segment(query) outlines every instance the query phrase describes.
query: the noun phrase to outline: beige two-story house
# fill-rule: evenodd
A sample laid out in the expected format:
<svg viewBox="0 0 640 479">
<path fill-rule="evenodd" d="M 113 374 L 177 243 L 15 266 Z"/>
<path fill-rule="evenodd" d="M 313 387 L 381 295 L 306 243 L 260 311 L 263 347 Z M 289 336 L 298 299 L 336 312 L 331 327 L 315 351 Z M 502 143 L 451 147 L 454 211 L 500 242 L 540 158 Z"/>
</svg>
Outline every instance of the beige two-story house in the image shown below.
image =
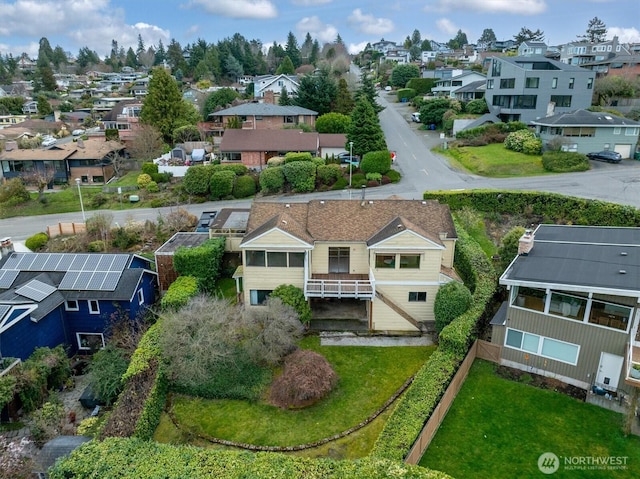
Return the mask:
<svg viewBox="0 0 640 479">
<path fill-rule="evenodd" d="M 434 201 L 404 200 L 316 200 L 305 203 L 254 202 L 249 215 L 246 232 L 239 246 L 242 252 L 243 266 L 241 270 L 243 289 L 241 296 L 247 307 L 259 307 L 276 287 L 283 284 L 292 284 L 302 289 L 313 310 L 337 307 L 344 301 L 359 304 L 369 330 L 391 332 L 417 332 L 431 329 L 434 321 L 433 310 L 434 299 L 440 286 L 457 278 L 453 268 L 454 249 L 457 236 L 449 208 Z"/>
</svg>

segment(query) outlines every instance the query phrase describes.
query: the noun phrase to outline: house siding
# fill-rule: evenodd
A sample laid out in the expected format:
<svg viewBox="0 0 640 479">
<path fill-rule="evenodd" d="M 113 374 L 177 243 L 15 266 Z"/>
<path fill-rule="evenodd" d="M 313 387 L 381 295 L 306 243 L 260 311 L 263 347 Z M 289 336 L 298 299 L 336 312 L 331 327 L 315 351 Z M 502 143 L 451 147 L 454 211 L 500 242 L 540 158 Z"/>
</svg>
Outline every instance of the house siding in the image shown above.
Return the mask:
<svg viewBox="0 0 640 479">
<path fill-rule="evenodd" d="M 44 317 L 38 322 L 31 321 L 29 315 L 23 318 L 1 334 L 0 335 L 0 352 L 3 357 L 13 357 L 25 360 L 31 355 L 36 347 L 46 347 L 53 348 L 61 344 L 65 344 L 68 338 L 67 329 L 62 317 L 60 310 L 56 309 Z"/>
<path fill-rule="evenodd" d="M 300 267 L 292 268 L 276 267 L 278 268 L 258 267 L 248 267 L 245 262 L 243 281 L 243 287 L 244 301 L 245 305 L 250 305 L 250 290 L 272 290 L 281 285 L 286 284 L 291 284 L 302 289 L 304 286 L 304 268 Z"/>
<path fill-rule="evenodd" d="M 446 267 L 453 268 L 454 259 L 455 245 L 455 240 L 443 240 L 446 250 L 442 251 L 442 255 L 441 264 Z"/>
<path fill-rule="evenodd" d="M 577 365 L 572 365 L 520 351 L 507 347 L 502 347 L 502 359 L 540 370 L 571 378 L 581 382 L 586 386 L 592 383 L 598 370 L 601 352 L 606 352 L 624 357 L 626 344 L 629 338 L 628 334 L 593 325 L 571 320 L 548 316 L 543 314 L 517 308 L 510 307 L 507 313 L 507 321 L 505 326 L 493 326 L 492 342 L 504 346 L 506 331 L 507 327 L 571 343 L 580 345 Z M 619 388 L 623 383 L 622 378 L 619 383 Z"/>
<path fill-rule="evenodd" d="M 625 135 L 625 126 L 619 127 L 619 134 L 614 134 L 614 128 L 610 127 L 601 127 L 595 126 L 595 133 L 593 137 L 575 137 L 558 135 L 554 135 L 547 132 L 542 132 L 541 126 L 537 126 L 537 130 L 544 145 L 557 138 L 561 138 L 567 146 L 575 145 L 575 149 L 570 150 L 584 154 L 596 151 L 601 151 L 606 149 L 616 151 L 622 147 L 629 150 L 631 153 L 635 152 L 638 141 L 638 136 Z"/>
<path fill-rule="evenodd" d="M 387 305 L 379 299 L 375 299 L 370 305 L 372 312 L 372 329 L 379 331 L 418 331 L 418 329 L 406 320 L 400 316 Z"/>
<path fill-rule="evenodd" d="M 395 268 L 375 268 L 376 261 L 375 254 L 382 254 L 387 255 L 392 254 L 401 255 L 404 251 L 372 250 L 370 259 L 373 269 L 376 282 L 385 281 L 420 281 L 439 282 L 441 259 L 441 250 L 423 250 L 420 254 L 420 268 L 416 269 L 404 268 L 399 267 L 398 261 L 396 261 Z M 404 254 L 411 254 L 407 250 Z"/>
<path fill-rule="evenodd" d="M 290 247 L 302 247 L 304 246 L 299 239 L 293 237 L 278 230 L 272 230 L 250 242 L 246 247 L 246 249 L 256 250 L 257 249 L 265 249 L 269 248 L 272 249 L 276 248 L 280 250 Z"/>
<path fill-rule="evenodd" d="M 329 248 L 338 247 L 345 248 L 350 247 L 349 264 L 349 274 L 369 274 L 369 270 L 368 251 L 365 243 L 349 243 L 333 242 L 331 243 L 316 243 L 314 250 L 312 252 L 312 259 L 311 270 L 312 274 L 329 274 Z"/>
<path fill-rule="evenodd" d="M 386 297 L 391 300 L 418 321 L 431 321 L 435 320 L 433 309 L 436 294 L 439 288 L 437 285 L 417 285 L 381 285 L 376 288 Z M 403 322 L 407 321 L 398 316 L 396 312 L 387 307 L 388 310 L 381 314 L 377 308 L 382 301 L 376 298 L 373 306 L 373 319 L 375 323 L 393 318 L 400 318 Z M 426 292 L 426 302 L 410 302 L 408 299 L 409 292 Z M 415 329 L 412 325 L 411 330 Z"/>
</svg>

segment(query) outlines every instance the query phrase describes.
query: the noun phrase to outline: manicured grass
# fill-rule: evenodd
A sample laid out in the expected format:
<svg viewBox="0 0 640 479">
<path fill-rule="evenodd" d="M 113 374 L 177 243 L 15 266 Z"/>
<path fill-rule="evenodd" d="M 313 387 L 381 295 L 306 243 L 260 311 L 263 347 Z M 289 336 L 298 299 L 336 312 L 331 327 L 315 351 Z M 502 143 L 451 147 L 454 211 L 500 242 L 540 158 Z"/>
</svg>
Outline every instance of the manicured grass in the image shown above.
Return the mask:
<svg viewBox="0 0 640 479">
<path fill-rule="evenodd" d="M 295 445 L 309 443 L 341 432 L 357 424 L 372 414 L 413 374 L 419 369 L 435 347 L 320 347 L 318 336 L 304 338 L 300 347 L 314 350 L 324 355 L 332 365 L 340 378 L 338 386 L 329 397 L 317 405 L 301 410 L 281 410 L 262 401 L 256 403 L 234 400 L 209 400 L 180 396 L 175 397 L 173 411 L 181 424 L 190 431 L 204 433 L 218 438 L 260 445 Z M 369 430 L 362 430 L 353 445 L 358 456 L 368 453 L 379 432 L 380 424 L 371 424 Z M 171 432 L 171 428 L 163 425 L 156 433 L 155 439 L 159 441 L 180 441 L 186 438 Z M 348 445 L 340 445 L 346 458 L 352 453 Z"/>
<path fill-rule="evenodd" d="M 528 155 L 508 150 L 501 144 L 492 144 L 480 147 L 468 147 L 450 148 L 446 150 L 435 150 L 440 154 L 450 157 L 454 163 L 475 174 L 488 177 L 508 177 L 533 176 L 549 174 L 542 166 L 542 157 L 538 155 Z"/>
<path fill-rule="evenodd" d="M 235 302 L 236 298 L 236 283 L 234 279 L 230 278 L 219 278 L 216 283 L 216 293 L 220 295 L 224 298 Z"/>
<path fill-rule="evenodd" d="M 624 437 L 622 431 L 623 415 L 583 402 L 559 393 L 500 378 L 495 373 L 495 364 L 476 360 L 465 383 L 433 441 L 420 462 L 421 466 L 443 471 L 458 479 L 473 478 L 543 477 L 538 468 L 538 459 L 544 452 L 552 452 L 560 458 L 560 469 L 550 477 L 559 478 L 624 478 L 640 476 L 640 439 L 636 436 Z M 564 465 L 565 458 L 627 456 L 627 470 L 568 470 Z"/>
</svg>

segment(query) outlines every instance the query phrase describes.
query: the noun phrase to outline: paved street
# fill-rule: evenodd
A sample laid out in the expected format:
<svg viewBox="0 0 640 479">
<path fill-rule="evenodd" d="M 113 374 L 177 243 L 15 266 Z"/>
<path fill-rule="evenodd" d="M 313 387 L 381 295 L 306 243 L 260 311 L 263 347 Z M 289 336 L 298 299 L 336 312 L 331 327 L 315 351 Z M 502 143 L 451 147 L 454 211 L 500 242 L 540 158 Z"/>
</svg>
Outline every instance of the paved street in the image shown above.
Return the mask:
<svg viewBox="0 0 640 479">
<path fill-rule="evenodd" d="M 407 104 L 390 103 L 393 97 L 381 91 L 379 103 L 386 107 L 380 114 L 380 120 L 389 148 L 397 153 L 396 167 L 404 176 L 399 183 L 367 190 L 365 194 L 368 199 L 379 199 L 395 195 L 408 199 L 420 199 L 424 190 L 491 189 L 533 190 L 559 193 L 573 196 L 597 199 L 640 207 L 640 161 L 625 160 L 620 164 L 592 162 L 592 169 L 586 172 L 532 177 L 498 179 L 481 177 L 456 170 L 449 165 L 447 159 L 431 152 L 431 148 L 442 143 L 439 133 L 417 129 L 419 125 L 410 121 L 410 115 L 414 110 Z M 0 220 L 0 238 L 9 236 L 16 240 L 22 240 L 59 222 L 82 222 L 80 211 L 73 213 L 13 218 Z M 337 199 L 360 198 L 363 191 L 342 190 L 298 195 L 285 195 L 264 198 L 259 201 L 301 202 L 314 198 Z M 165 215 L 173 209 L 167 208 L 147 208 L 122 211 L 113 209 L 114 222 L 123 225 L 130 219 L 140 221 L 157 220 L 159 214 Z M 183 207 L 198 217 L 202 211 L 219 209 L 225 207 L 249 207 L 252 200 L 236 200 L 202 203 Z"/>
</svg>

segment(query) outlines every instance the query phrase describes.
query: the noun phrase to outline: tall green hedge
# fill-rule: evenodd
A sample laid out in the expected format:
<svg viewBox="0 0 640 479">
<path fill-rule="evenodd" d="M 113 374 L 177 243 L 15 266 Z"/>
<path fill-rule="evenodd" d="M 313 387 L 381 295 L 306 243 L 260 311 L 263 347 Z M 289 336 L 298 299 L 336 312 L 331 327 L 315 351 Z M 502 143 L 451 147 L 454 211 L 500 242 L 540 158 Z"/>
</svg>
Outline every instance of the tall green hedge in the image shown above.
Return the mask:
<svg viewBox="0 0 640 479">
<path fill-rule="evenodd" d="M 473 190 L 469 191 L 430 191 L 423 194 L 424 199 L 436 199 L 449 205 L 452 210 L 457 210 L 467 206 L 482 212 L 504 214 L 520 214 L 527 212 L 540 217 L 541 222 L 586 225 L 635 226 L 640 225 L 640 211 L 632 206 L 567 196 L 553 193 L 500 190 Z"/>
<path fill-rule="evenodd" d="M 210 181 L 210 199 L 217 200 L 224 198 L 231 195 L 233 190 L 234 184 L 236 180 L 236 175 L 233 171 L 227 170 L 220 171 L 217 171 L 212 174 Z M 219 164 L 214 166 L 220 166 Z"/>
<path fill-rule="evenodd" d="M 275 193 L 280 191 L 283 189 L 285 182 L 285 178 L 282 166 L 273 166 L 275 167 L 270 167 L 261 171 L 259 179 L 261 191 L 268 193 Z"/>
<path fill-rule="evenodd" d="M 161 305 L 162 309 L 178 309 L 187 304 L 199 291 L 197 277 L 183 275 L 178 277 L 170 286 L 164 295 L 161 300 Z"/>
<path fill-rule="evenodd" d="M 225 246 L 225 239 L 221 237 L 207 240 L 200 246 L 191 248 L 181 247 L 177 249 L 174 255 L 174 269 L 181 275 L 195 277 L 198 282 L 198 286 L 201 291 L 213 291 L 215 284 L 221 273 L 222 262 Z"/>
<path fill-rule="evenodd" d="M 312 161 L 312 156 L 310 152 L 289 152 L 285 154 L 285 164 L 287 163 L 299 161 Z"/>
<path fill-rule="evenodd" d="M 91 441 L 78 448 L 69 456 L 57 462 L 49 471 L 50 479 L 87 479 L 92 478 L 149 479 L 156 478 L 171 479 L 248 478 L 297 479 L 385 479 L 389 478 L 408 479 L 447 479 L 451 477 L 444 473 L 402 463 L 372 458 L 365 458 L 353 461 L 326 459 L 316 459 L 273 453 L 255 453 L 207 449 L 190 446 L 177 446 L 135 439 L 110 438 L 101 442 Z"/>
<path fill-rule="evenodd" d="M 295 192 L 312 192 L 315 188 L 316 166 L 312 161 L 292 161 L 284 164 L 283 168 L 284 176 Z"/>
</svg>

